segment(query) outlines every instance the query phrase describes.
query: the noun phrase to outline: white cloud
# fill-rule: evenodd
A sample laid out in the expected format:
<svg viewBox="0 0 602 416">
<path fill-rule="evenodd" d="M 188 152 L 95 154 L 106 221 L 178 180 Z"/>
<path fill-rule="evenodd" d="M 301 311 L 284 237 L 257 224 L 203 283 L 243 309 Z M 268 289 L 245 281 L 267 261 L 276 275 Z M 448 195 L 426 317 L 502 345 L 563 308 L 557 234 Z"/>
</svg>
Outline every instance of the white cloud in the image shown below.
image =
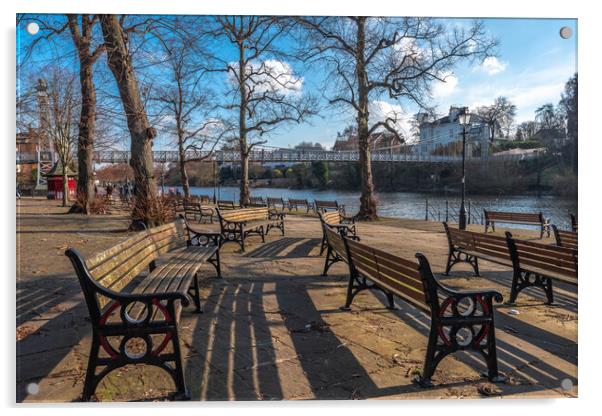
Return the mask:
<svg viewBox="0 0 602 416">
<path fill-rule="evenodd" d="M 253 89 L 255 94 L 261 94 L 268 91 L 285 95 L 300 95 L 303 88 L 304 78 L 295 75 L 293 69 L 287 62 L 276 60 L 268 60 L 261 62 L 251 62 L 246 68 L 246 73 L 252 75 L 248 86 Z M 236 82 L 233 74 L 230 70 L 228 77 L 229 82 L 233 84 Z M 229 65 L 237 71 L 238 63 L 232 63 Z"/>
<path fill-rule="evenodd" d="M 450 73 L 447 73 L 442 76 L 445 82 L 436 81 L 432 89 L 432 94 L 434 98 L 441 98 L 446 97 L 454 93 L 458 85 L 459 81 L 457 77 Z"/>
<path fill-rule="evenodd" d="M 508 64 L 504 62 L 499 61 L 496 57 L 488 57 L 484 59 L 481 65 L 481 69 L 485 72 L 490 75 L 494 75 L 503 72 L 507 68 Z"/>
<path fill-rule="evenodd" d="M 415 38 L 407 37 L 402 37 L 397 43 L 392 46 L 393 50 L 398 56 L 399 59 L 403 59 L 404 56 L 410 56 L 414 59 L 419 59 L 424 51 L 418 46 Z"/>
<path fill-rule="evenodd" d="M 371 102 L 369 106 L 370 118 L 370 123 L 375 123 L 380 121 L 384 121 L 388 118 L 394 120 L 388 123 L 405 137 L 409 137 L 409 133 L 411 129 L 411 123 L 412 116 L 403 110 L 400 104 L 395 104 L 385 101 L 380 101 L 376 100 Z"/>
</svg>

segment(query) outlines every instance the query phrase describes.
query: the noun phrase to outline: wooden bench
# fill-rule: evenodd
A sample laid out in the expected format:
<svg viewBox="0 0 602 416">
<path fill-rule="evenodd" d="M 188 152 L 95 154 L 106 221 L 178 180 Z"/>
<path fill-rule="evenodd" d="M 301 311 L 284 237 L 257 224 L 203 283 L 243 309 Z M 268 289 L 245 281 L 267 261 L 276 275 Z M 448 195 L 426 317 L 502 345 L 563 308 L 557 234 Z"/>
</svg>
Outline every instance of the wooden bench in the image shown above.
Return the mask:
<svg viewBox="0 0 602 416">
<path fill-rule="evenodd" d="M 288 201 L 288 206 L 289 210 L 295 209 L 295 211 L 299 211 L 299 207 L 305 207 L 307 213 L 314 209 L 313 205 L 306 199 L 295 199 L 289 198 Z"/>
<path fill-rule="evenodd" d="M 449 253 L 445 273 L 443 274 L 448 275 L 454 265 L 461 262 L 465 262 L 471 265 L 474 269 L 475 275 L 480 276 L 478 262 L 479 258 L 509 267 L 512 267 L 512 261 L 508 249 L 506 237 L 497 236 L 451 228 L 446 222 L 443 222 L 448 240 Z"/>
<path fill-rule="evenodd" d="M 432 386 L 431 378 L 441 360 L 446 356 L 455 352 L 468 350 L 480 353 L 487 364 L 489 380 L 496 382 L 503 381 L 504 377 L 498 373 L 495 333 L 493 301 L 502 302 L 502 294 L 493 290 L 453 290 L 439 283 L 432 272 L 427 258 L 419 253 L 415 254 L 419 262 L 402 258 L 345 237 L 341 237 L 346 249 L 350 278 L 347 290 L 347 298 L 343 310 L 349 310 L 354 297 L 360 292 L 366 289 L 378 289 L 386 295 L 389 309 L 396 308 L 392 297 L 397 296 L 401 300 L 425 312 L 430 316 L 431 324 L 423 370 L 418 380 L 421 386 L 426 387 Z"/>
<path fill-rule="evenodd" d="M 202 204 L 209 204 L 211 200 L 210 196 L 208 195 L 203 194 L 197 196 L 198 201 Z"/>
<path fill-rule="evenodd" d="M 279 211 L 283 212 L 287 206 L 283 198 L 277 198 L 267 197 L 267 204 L 268 208 L 275 210 L 279 210 Z"/>
<path fill-rule="evenodd" d="M 316 212 L 331 210 L 338 210 L 342 212 L 344 216 L 345 214 L 345 206 L 343 205 L 339 205 L 337 201 L 335 200 L 333 201 L 315 200 L 314 205 Z"/>
<path fill-rule="evenodd" d="M 237 205 L 233 202 L 235 201 L 227 200 L 218 200 L 217 203 L 217 208 L 219 208 L 221 210 L 233 210 L 237 208 Z"/>
<path fill-rule="evenodd" d="M 262 207 L 267 206 L 267 204 L 266 200 L 262 197 L 261 196 L 257 197 L 251 196 L 250 198 L 250 202 L 249 206 L 252 207 Z"/>
<path fill-rule="evenodd" d="M 187 220 L 197 221 L 195 222 L 202 223 L 205 219 L 209 219 L 209 223 L 213 223 L 213 219 L 215 212 L 213 208 L 205 206 L 203 206 L 201 202 L 197 201 L 183 200 L 184 215 Z"/>
<path fill-rule="evenodd" d="M 322 275 L 326 276 L 329 268 L 335 263 L 341 261 L 347 261 L 346 249 L 342 239 L 343 235 L 357 241 L 360 241 L 360 237 L 355 234 L 355 226 L 352 232 L 350 227 L 332 226 L 322 220 L 321 224 L 323 232 L 323 236 L 326 242 L 327 252 L 325 263 Z"/>
<path fill-rule="evenodd" d="M 318 211 L 318 215 L 322 225 L 326 225 L 339 231 L 344 230 L 345 234 L 359 240 L 356 230 L 355 221 L 353 218 L 344 217 L 341 211 L 338 210 L 334 211 Z M 327 246 L 327 241 L 326 234 L 323 226 L 323 235 L 320 250 L 320 255 L 322 255 Z"/>
<path fill-rule="evenodd" d="M 577 218 L 574 214 L 570 214 L 572 231 L 576 233 L 577 231 L 578 233 L 578 222 Z"/>
<path fill-rule="evenodd" d="M 510 232 L 506 232 L 506 237 L 514 272 L 509 303 L 514 304 L 518 295 L 523 289 L 530 287 L 540 287 L 546 294 L 548 304 L 553 304 L 553 292 L 552 281 L 556 280 L 577 286 L 578 253 L 576 249 L 562 247 L 515 239 Z"/>
<path fill-rule="evenodd" d="M 219 252 L 220 235 L 216 233 L 203 233 L 192 230 L 181 217 L 174 222 L 138 233 L 115 246 L 86 259 L 74 248 L 70 248 L 64 253 L 71 261 L 81 286 L 92 324 L 92 342 L 82 397 L 84 401 L 90 400 L 98 384 L 109 372 L 129 364 L 141 364 L 154 365 L 167 371 L 174 381 L 177 391 L 175 397 L 183 399 L 188 397 L 184 379 L 178 332 L 178 324 L 182 307 L 189 305 L 189 298 L 193 299 L 196 311 L 201 312 L 198 276 L 200 267 L 205 263 L 212 264 L 221 278 Z"/>
<path fill-rule="evenodd" d="M 273 227 L 281 230 L 283 236 L 285 232 L 284 219 L 286 214 L 273 211 L 266 207 L 255 207 L 253 208 L 246 208 L 224 211 L 218 208 L 217 212 L 220 224 L 222 240 L 222 244 L 229 242 L 235 242 L 239 244 L 243 252 L 245 251 L 245 240 L 248 235 L 253 234 L 261 235 L 262 242 L 265 242 L 265 237 Z"/>
<path fill-rule="evenodd" d="M 554 225 L 552 225 L 553 232 L 555 237 L 557 247 L 558 246 L 565 247 L 574 249 L 578 249 L 578 232 L 560 230 Z"/>
<path fill-rule="evenodd" d="M 495 222 L 535 225 L 540 227 L 540 238 L 543 238 L 544 232 L 547 232 L 547 236 L 550 237 L 550 226 L 549 219 L 545 218 L 541 212 L 537 213 L 527 213 L 505 212 L 497 212 L 484 210 L 485 226 L 485 233 L 487 233 L 490 226 L 495 233 Z"/>
</svg>

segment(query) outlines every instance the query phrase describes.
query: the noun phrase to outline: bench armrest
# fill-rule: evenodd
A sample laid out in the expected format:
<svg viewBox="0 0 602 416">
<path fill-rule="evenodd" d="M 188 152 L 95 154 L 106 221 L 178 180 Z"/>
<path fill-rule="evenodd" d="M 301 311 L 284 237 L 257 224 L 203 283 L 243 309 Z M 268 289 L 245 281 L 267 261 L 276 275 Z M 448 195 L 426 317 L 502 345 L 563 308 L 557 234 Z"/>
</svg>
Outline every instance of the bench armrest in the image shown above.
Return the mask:
<svg viewBox="0 0 602 416">
<path fill-rule="evenodd" d="M 284 212 L 280 212 L 274 209 L 270 209 L 269 211 L 268 209 L 268 218 L 271 219 L 277 219 L 284 220 L 286 214 Z"/>
<path fill-rule="evenodd" d="M 473 298 L 479 296 L 486 299 L 490 298 L 494 300 L 498 303 L 503 302 L 503 297 L 501 293 L 493 289 L 469 290 L 455 290 L 443 285 L 439 282 L 437 282 L 439 287 L 443 293 L 451 296 L 458 297 L 469 297 Z"/>
<path fill-rule="evenodd" d="M 221 233 L 217 232 L 201 230 L 191 227 L 186 219 L 183 215 L 180 215 L 184 222 L 187 232 L 188 230 L 189 238 L 186 245 L 193 246 L 208 246 L 211 241 L 217 248 L 220 245 Z"/>
<path fill-rule="evenodd" d="M 221 233 L 217 232 L 202 231 L 193 229 L 188 226 L 189 236 L 188 245 L 193 246 L 209 246 L 211 242 L 213 246 L 219 247 L 221 238 Z"/>
<path fill-rule="evenodd" d="M 355 224 L 355 218 L 350 216 L 341 215 L 341 223 L 346 224 Z"/>
</svg>

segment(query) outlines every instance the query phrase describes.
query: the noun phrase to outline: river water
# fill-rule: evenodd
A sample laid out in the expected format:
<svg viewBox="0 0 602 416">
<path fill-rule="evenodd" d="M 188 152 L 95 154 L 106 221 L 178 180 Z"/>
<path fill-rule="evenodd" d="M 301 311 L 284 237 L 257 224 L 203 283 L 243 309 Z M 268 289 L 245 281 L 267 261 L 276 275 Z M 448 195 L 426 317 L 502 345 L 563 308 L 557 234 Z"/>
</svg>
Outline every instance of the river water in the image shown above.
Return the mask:
<svg viewBox="0 0 602 416">
<path fill-rule="evenodd" d="M 570 229 L 570 220 L 569 213 L 577 213 L 577 203 L 576 199 L 559 198 L 554 196 L 543 196 L 539 197 L 531 196 L 474 196 L 468 195 L 466 201 L 470 200 L 473 220 L 479 222 L 483 209 L 516 212 L 541 212 L 560 228 L 565 229 Z M 445 221 L 445 205 L 447 199 L 451 213 L 452 209 L 459 210 L 459 198 L 451 194 L 445 195 L 440 195 L 409 192 L 379 192 L 377 196 L 379 204 L 379 216 L 419 219 L 425 220 L 426 199 L 431 207 L 429 219 Z M 251 188 L 251 195 L 267 197 L 282 197 L 286 200 L 289 198 L 315 200 L 337 200 L 340 204 L 344 204 L 348 214 L 354 214 L 359 208 L 359 191 L 297 189 L 269 188 Z M 218 199 L 238 201 L 239 191 L 237 187 L 220 187 L 216 192 Z M 191 194 L 196 195 L 208 195 L 213 198 L 214 189 L 210 187 L 191 187 Z M 457 220 L 451 216 L 450 221 Z M 523 228 L 532 228 L 527 225 Z"/>
</svg>

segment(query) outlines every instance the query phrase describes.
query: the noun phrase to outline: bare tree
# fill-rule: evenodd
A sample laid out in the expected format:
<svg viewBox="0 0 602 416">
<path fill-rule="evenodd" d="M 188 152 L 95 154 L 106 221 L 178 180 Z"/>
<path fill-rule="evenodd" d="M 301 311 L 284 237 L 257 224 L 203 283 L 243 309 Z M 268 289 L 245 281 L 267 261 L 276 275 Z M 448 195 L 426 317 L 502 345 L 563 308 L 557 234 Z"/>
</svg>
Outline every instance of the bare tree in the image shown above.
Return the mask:
<svg viewBox="0 0 602 416">
<path fill-rule="evenodd" d="M 508 98 L 501 96 L 496 98 L 493 104 L 489 106 L 482 106 L 476 109 L 477 114 L 483 118 L 483 119 L 489 127 L 490 137 L 490 142 L 496 137 L 496 132 L 509 136 L 516 114 L 517 107 Z"/>
<path fill-rule="evenodd" d="M 101 36 L 95 35 L 95 25 L 98 19 L 95 15 L 68 15 L 18 15 L 17 23 L 36 22 L 40 27 L 40 33 L 33 38 L 23 53 L 24 63 L 34 56 L 35 48 L 47 50 L 41 55 L 46 57 L 50 44 L 56 48 L 57 52 L 51 54 L 46 60 L 65 66 L 72 65 L 71 58 L 67 58 L 66 54 L 72 54 L 73 49 L 76 53 L 75 65 L 79 64 L 81 110 L 78 128 L 78 177 L 77 186 L 78 202 L 71 207 L 70 212 L 76 212 L 89 213 L 90 204 L 94 198 L 93 185 L 93 154 L 97 132 L 95 128 L 96 120 L 96 90 L 94 82 L 93 66 L 104 50 Z M 73 43 L 74 49 L 64 47 L 65 41 Z"/>
<path fill-rule="evenodd" d="M 135 184 L 135 213 L 145 213 L 146 217 L 141 219 L 149 225 L 157 225 L 157 219 L 152 217 L 149 208 L 156 205 L 156 185 L 154 176 L 152 151 L 153 139 L 156 135 L 156 129 L 150 125 L 141 96 L 128 45 L 126 31 L 117 15 L 100 15 L 100 21 L 103 34 L 109 67 L 116 81 L 126 117 L 131 139 L 131 155 L 130 164 L 133 168 Z M 138 225 L 133 223 L 133 228 Z"/>
<path fill-rule="evenodd" d="M 575 175 L 578 173 L 578 75 L 576 72 L 567 82 L 559 104 L 566 119 L 567 138 L 571 141 L 572 163 L 572 168 Z"/>
<path fill-rule="evenodd" d="M 266 142 L 264 136 L 284 124 L 302 122 L 315 112 L 316 104 L 312 98 L 301 93 L 302 79 L 296 76 L 288 63 L 273 58 L 281 55 L 276 46 L 277 41 L 291 28 L 292 23 L 290 19 L 265 16 L 217 16 L 213 35 L 217 38 L 226 40 L 233 48 L 237 58 L 233 63 L 227 58 L 220 59 L 223 65 L 221 70 L 227 73 L 230 89 L 227 95 L 232 100 L 223 107 L 237 112 L 237 120 L 233 122 L 238 128 L 238 138 L 241 163 L 240 202 L 243 206 L 249 204 L 249 156 L 254 147 Z"/>
<path fill-rule="evenodd" d="M 212 115 L 216 111 L 215 96 L 209 87 L 207 65 L 210 58 L 200 45 L 203 39 L 199 32 L 190 33 L 187 27 L 196 27 L 203 22 L 197 16 L 187 17 L 176 16 L 156 21 L 152 32 L 158 39 L 164 53 L 156 63 L 165 75 L 159 82 L 154 82 L 151 100 L 160 103 L 157 119 L 164 130 L 174 137 L 178 150 L 180 178 L 185 198 L 190 197 L 189 181 L 186 166 L 188 162 L 206 160 L 212 155 L 222 136 L 229 130 L 224 122 Z M 187 159 L 188 151 L 194 151 L 195 157 Z"/>
<path fill-rule="evenodd" d="M 527 121 L 520 123 L 517 127 L 517 135 L 516 133 L 517 140 L 530 140 L 534 136 L 537 131 L 537 123 L 534 121 Z"/>
<path fill-rule="evenodd" d="M 552 103 L 548 103 L 541 106 L 535 110 L 536 120 L 539 124 L 540 128 L 553 130 L 554 129 L 560 129 L 564 128 L 564 118 L 562 113 L 560 109 L 555 108 Z"/>
<path fill-rule="evenodd" d="M 77 135 L 74 128 L 77 126 L 76 116 L 79 106 L 80 99 L 77 95 L 75 85 L 75 76 L 66 71 L 55 68 L 52 72 L 48 83 L 49 119 L 46 126 L 49 130 L 46 133 L 54 145 L 58 158 L 58 162 L 62 168 L 63 195 L 62 202 L 62 206 L 66 207 L 69 201 L 68 174 L 69 168 L 73 161 L 73 150 L 77 141 Z"/>
<path fill-rule="evenodd" d="M 81 95 L 81 110 L 79 123 L 78 144 L 78 178 L 77 185 L 78 203 L 72 206 L 71 212 L 90 213 L 90 205 L 94 198 L 93 158 L 96 117 L 96 91 L 93 76 L 93 68 L 94 64 L 104 51 L 104 45 L 101 41 L 94 45 L 93 32 L 98 16 L 68 14 L 67 16 L 70 33 L 79 59 L 79 71 Z"/>
<path fill-rule="evenodd" d="M 307 30 L 301 49 L 305 60 L 313 64 L 322 63 L 328 68 L 328 75 L 324 89 L 327 93 L 329 102 L 351 110 L 356 117 L 359 146 L 359 159 L 361 170 L 361 194 L 358 218 L 371 220 L 377 218 L 377 205 L 374 193 L 369 137 L 377 130 L 387 130 L 402 140 L 399 128 L 400 112 L 390 112 L 381 120 L 370 120 L 370 104 L 379 100 L 389 99 L 408 101 L 427 111 L 431 111 L 429 103 L 430 89 L 433 82 L 444 82 L 457 61 L 467 59 L 484 58 L 492 53 L 496 41 L 488 39 L 482 24 L 476 21 L 470 28 L 448 27 L 439 21 L 426 18 L 338 17 L 311 17 L 298 19 Z"/>
</svg>

